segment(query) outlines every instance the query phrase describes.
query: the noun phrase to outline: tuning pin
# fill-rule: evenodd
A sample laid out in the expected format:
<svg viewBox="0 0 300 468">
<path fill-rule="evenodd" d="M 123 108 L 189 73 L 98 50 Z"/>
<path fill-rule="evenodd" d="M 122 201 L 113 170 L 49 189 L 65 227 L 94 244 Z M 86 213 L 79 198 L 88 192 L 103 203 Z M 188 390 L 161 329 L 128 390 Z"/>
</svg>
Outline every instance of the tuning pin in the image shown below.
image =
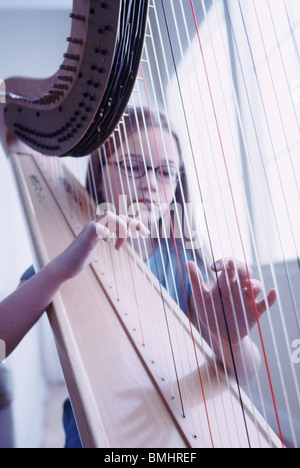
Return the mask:
<svg viewBox="0 0 300 468">
<path fill-rule="evenodd" d="M 60 68 L 62 70 L 68 71 L 71 72 L 75 72 L 75 73 L 77 72 L 77 68 L 74 66 L 65 65 L 61 65 Z"/>
<path fill-rule="evenodd" d="M 64 94 L 64 92 L 56 90 L 49 90 L 49 94 L 54 95 L 60 97 L 62 97 Z"/>
<path fill-rule="evenodd" d="M 80 21 L 85 22 L 86 19 L 85 16 L 74 13 L 71 13 L 70 16 L 71 19 L 74 19 Z"/>
<path fill-rule="evenodd" d="M 66 53 L 62 56 L 64 56 L 64 58 L 72 60 L 78 61 L 80 60 L 80 56 L 78 55 Z"/>
<path fill-rule="evenodd" d="M 73 80 L 72 76 L 58 75 L 56 78 L 59 80 L 67 82 L 72 82 Z"/>
<path fill-rule="evenodd" d="M 63 90 L 68 90 L 69 88 L 70 87 L 66 84 L 53 83 L 52 86 L 53 88 Z"/>
<path fill-rule="evenodd" d="M 82 45 L 83 44 L 83 40 L 79 38 L 69 37 L 66 38 L 67 42 L 71 42 L 70 43 Z"/>
</svg>

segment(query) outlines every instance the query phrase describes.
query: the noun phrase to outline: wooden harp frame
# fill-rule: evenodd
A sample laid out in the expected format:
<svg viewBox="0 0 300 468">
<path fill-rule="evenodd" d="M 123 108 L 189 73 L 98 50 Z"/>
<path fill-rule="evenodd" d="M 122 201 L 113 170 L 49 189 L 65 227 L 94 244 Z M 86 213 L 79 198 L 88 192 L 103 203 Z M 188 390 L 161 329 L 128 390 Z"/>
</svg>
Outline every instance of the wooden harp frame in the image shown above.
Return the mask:
<svg viewBox="0 0 300 468">
<path fill-rule="evenodd" d="M 178 306 L 160 286 L 161 285 L 129 245 L 120 254 L 103 242 L 99 247 L 99 256 L 106 259 L 104 272 L 100 262 L 93 262 L 87 270 L 62 288 L 48 312 L 83 445 L 87 448 L 102 447 L 163 447 L 190 448 L 240 446 L 283 448 L 283 443 L 264 420 L 241 389 L 217 361 L 213 353 Z M 13 167 L 37 256 L 38 268 L 42 267 L 69 245 L 96 211 L 96 204 L 59 160 L 59 179 L 54 181 L 51 175 L 51 155 L 83 155 L 95 150 L 109 135 L 120 118 L 133 87 L 132 76 L 124 97 L 115 114 L 109 118 L 110 124 L 101 126 L 104 116 L 112 108 L 111 93 L 116 89 L 109 81 L 110 71 L 105 78 L 107 95 L 99 85 L 95 90 L 102 90 L 91 102 L 97 104 L 97 110 L 84 110 L 93 116 L 82 121 L 83 125 L 71 135 L 66 124 L 76 117 L 74 107 L 70 104 L 71 114 L 65 115 L 65 106 L 69 97 L 79 96 L 83 87 L 75 88 L 85 72 L 86 61 L 77 56 L 75 48 L 82 45 L 76 28 L 90 15 L 93 21 L 96 7 L 100 5 L 104 15 L 116 2 L 121 7 L 117 0 L 102 2 L 76 0 L 74 4 L 73 25 L 69 48 L 62 67 L 66 74 L 64 79 L 53 78 L 40 82 L 11 79 L 7 81 L 7 108 L 0 117 L 0 128 L 5 129 L 2 140 Z M 60 128 L 52 128 L 47 135 L 39 128 L 34 135 L 24 122 L 34 114 L 35 120 L 46 122 L 50 111 L 61 117 Z M 114 263 L 120 270 L 130 272 L 125 280 L 116 286 Z M 139 63 L 141 52 L 141 46 L 136 51 L 135 65 Z M 182 353 L 181 339 L 189 344 Z M 22 113 L 23 121 L 16 121 L 16 115 Z M 170 342 L 170 335 L 182 338 Z M 80 207 L 80 217 L 72 216 Z M 162 324 L 158 333 L 154 324 Z M 181 390 L 180 382 L 184 382 L 185 392 Z M 73 65 L 75 61 L 83 67 Z M 41 158 L 40 152 L 48 156 Z"/>
</svg>

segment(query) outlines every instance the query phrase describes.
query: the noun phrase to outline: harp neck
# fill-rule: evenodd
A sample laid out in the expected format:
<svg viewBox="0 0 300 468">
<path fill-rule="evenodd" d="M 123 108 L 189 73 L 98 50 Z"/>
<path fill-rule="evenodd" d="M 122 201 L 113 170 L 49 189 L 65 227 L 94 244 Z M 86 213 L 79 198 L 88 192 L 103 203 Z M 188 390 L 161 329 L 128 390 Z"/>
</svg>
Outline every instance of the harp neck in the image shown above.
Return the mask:
<svg viewBox="0 0 300 468">
<path fill-rule="evenodd" d="M 41 80 L 22 78 L 9 78 L 6 82 L 6 103 L 3 110 L 5 127 L 19 139 L 35 150 L 47 155 L 64 156 L 82 156 L 89 154 L 108 138 L 121 118 L 133 88 L 143 44 L 147 15 L 148 1 L 143 2 L 142 6 L 136 1 L 129 6 L 120 0 L 112 0 L 108 2 L 95 2 L 91 0 L 85 2 L 75 0 L 72 15 L 72 29 L 68 40 L 68 49 L 59 70 L 50 78 Z M 136 32 L 141 40 L 136 42 Z M 127 53 L 123 54 L 125 48 Z"/>
</svg>

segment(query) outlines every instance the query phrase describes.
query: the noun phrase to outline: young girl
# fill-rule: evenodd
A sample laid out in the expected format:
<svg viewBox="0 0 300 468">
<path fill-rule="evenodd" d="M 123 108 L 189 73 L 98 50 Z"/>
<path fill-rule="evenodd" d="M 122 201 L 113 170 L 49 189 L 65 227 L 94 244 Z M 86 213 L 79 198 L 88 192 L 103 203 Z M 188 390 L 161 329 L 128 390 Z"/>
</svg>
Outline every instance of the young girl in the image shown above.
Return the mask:
<svg viewBox="0 0 300 468">
<path fill-rule="evenodd" d="M 256 300 L 262 291 L 262 284 L 257 280 L 251 278 L 252 272 L 245 264 L 229 258 L 216 261 L 209 269 L 206 263 L 208 256 L 204 248 L 193 249 L 193 245 L 200 246 L 196 235 L 185 236 L 184 222 L 189 225 L 188 232 L 193 232 L 192 222 L 185 209 L 190 201 L 187 179 L 178 137 L 163 114 L 158 115 L 145 109 L 129 110 L 125 122 L 125 130 L 121 125 L 119 131 L 96 153 L 92 155 L 87 176 L 87 188 L 98 204 L 110 209 L 118 215 L 122 212 L 138 212 L 142 219 L 147 220 L 151 236 L 143 241 L 132 239 L 133 246 L 181 308 L 190 318 L 230 373 L 243 385 L 255 376 L 260 364 L 259 351 L 248 335 L 248 331 L 254 327 L 259 317 L 276 302 L 276 292 L 272 289 L 266 300 Z M 64 421 L 67 448 L 80 448 L 81 444 L 70 402 L 66 400 L 64 408 Z M 170 208 L 175 201 L 182 209 L 182 218 L 176 220 L 176 211 L 170 214 Z M 175 236 L 176 221 L 179 237 Z M 246 319 L 242 309 L 246 310 Z M 212 281 L 212 273 L 216 277 Z"/>
<path fill-rule="evenodd" d="M 201 243 L 193 229 L 193 224 L 187 209 L 192 206 L 179 138 L 163 113 L 157 114 L 153 110 L 129 108 L 123 124 L 97 153 L 92 155 L 87 178 L 87 188 L 98 204 L 108 203 L 117 214 L 124 210 L 124 199 L 128 211 L 138 211 L 142 219 L 148 223 L 151 236 L 143 242 L 136 240 L 132 241 L 134 247 L 181 308 L 190 318 L 231 374 L 238 378 L 240 384 L 251 380 L 255 375 L 260 364 L 260 356 L 257 348 L 248 336 L 248 331 L 254 327 L 258 319 L 276 300 L 275 289 L 270 292 L 266 301 L 257 299 L 262 291 L 262 284 L 257 280 L 251 278 L 252 270 L 242 263 L 229 258 L 220 260 L 211 265 L 205 248 L 199 248 Z"/>
</svg>

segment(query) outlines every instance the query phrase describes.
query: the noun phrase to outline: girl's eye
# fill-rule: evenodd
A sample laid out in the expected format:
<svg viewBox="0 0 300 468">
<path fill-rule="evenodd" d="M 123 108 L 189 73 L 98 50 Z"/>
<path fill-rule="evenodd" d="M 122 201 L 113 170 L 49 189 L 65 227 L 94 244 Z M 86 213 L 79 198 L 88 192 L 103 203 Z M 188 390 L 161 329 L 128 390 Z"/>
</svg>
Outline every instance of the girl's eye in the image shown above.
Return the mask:
<svg viewBox="0 0 300 468">
<path fill-rule="evenodd" d="M 129 162 L 127 163 L 122 162 L 121 164 L 120 162 L 120 167 L 122 174 L 123 174 L 130 177 L 133 176 L 135 177 L 139 175 L 140 171 L 140 169 L 138 165 L 136 164 L 130 164 Z"/>
<path fill-rule="evenodd" d="M 131 166 L 130 163 L 126 163 L 126 164 L 123 162 L 120 163 L 120 167 L 124 172 L 126 171 L 130 172 L 132 167 L 133 170 L 134 168 L 134 166 Z"/>
<path fill-rule="evenodd" d="M 173 179 L 177 177 L 177 172 L 175 168 L 162 168 L 162 171 L 163 177 Z"/>
<path fill-rule="evenodd" d="M 135 173 L 139 173 L 139 166 L 137 165 L 132 165 L 132 172 Z M 131 169 L 130 166 L 128 166 L 126 167 L 130 169 L 129 170 Z"/>
</svg>

